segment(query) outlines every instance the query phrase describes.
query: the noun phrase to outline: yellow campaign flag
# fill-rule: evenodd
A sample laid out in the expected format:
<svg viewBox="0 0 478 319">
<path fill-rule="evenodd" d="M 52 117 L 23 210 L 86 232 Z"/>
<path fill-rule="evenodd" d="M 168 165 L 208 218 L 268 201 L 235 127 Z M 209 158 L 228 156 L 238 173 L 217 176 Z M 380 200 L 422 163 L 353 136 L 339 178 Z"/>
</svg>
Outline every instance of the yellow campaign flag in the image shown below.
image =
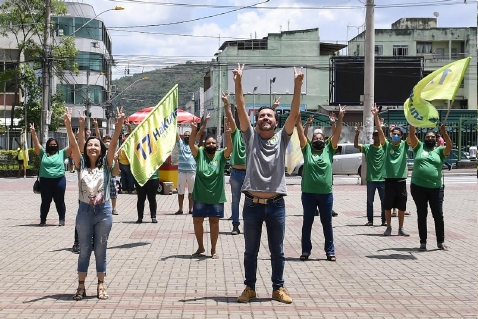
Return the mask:
<svg viewBox="0 0 478 319">
<path fill-rule="evenodd" d="M 177 119 L 178 97 L 178 85 L 176 84 L 129 136 L 122 146 L 130 163 L 132 173 L 139 185 L 143 186 L 149 179 L 152 175 L 164 162 L 170 155 L 176 143 Z"/>
<path fill-rule="evenodd" d="M 471 58 L 469 57 L 454 62 L 444 66 L 433 72 L 418 82 L 413 89 L 409 97 L 404 104 L 404 110 L 405 116 L 409 124 L 417 127 L 428 128 L 432 128 L 436 127 L 439 120 L 439 115 L 436 109 L 429 101 L 441 99 L 450 100 L 454 100 L 455 96 Z"/>
<path fill-rule="evenodd" d="M 298 136 L 297 130 L 295 127 L 294 130 L 286 150 L 285 161 L 287 172 L 289 174 L 291 174 L 297 165 L 299 164 L 303 157 L 300 145 L 299 137 Z"/>
<path fill-rule="evenodd" d="M 24 152 L 23 164 L 25 168 L 27 167 L 29 160 L 28 148 L 27 141 L 27 135 L 26 130 L 24 134 L 23 149 L 22 151 Z"/>
</svg>

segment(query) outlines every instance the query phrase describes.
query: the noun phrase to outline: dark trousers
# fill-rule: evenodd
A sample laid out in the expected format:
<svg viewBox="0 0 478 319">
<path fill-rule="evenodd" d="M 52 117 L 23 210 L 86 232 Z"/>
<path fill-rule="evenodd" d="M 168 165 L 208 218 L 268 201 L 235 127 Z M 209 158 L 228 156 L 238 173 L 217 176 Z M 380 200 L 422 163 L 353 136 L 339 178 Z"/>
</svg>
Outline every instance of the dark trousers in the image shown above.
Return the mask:
<svg viewBox="0 0 478 319">
<path fill-rule="evenodd" d="M 411 193 L 416 206 L 417 212 L 418 229 L 419 231 L 420 243 L 426 244 L 427 238 L 427 225 L 428 203 L 435 223 L 435 230 L 437 243 L 444 243 L 444 221 L 442 207 L 444 190 L 439 188 L 428 188 L 419 186 L 412 183 L 410 187 Z"/>
<path fill-rule="evenodd" d="M 66 186 L 66 179 L 64 176 L 59 178 L 50 178 L 40 177 L 41 193 L 41 198 L 42 200 L 40 210 L 40 221 L 45 224 L 52 200 L 55 202 L 56 209 L 58 213 L 59 220 L 64 220 L 65 218 L 66 207 L 65 205 L 64 198 Z"/>
<path fill-rule="evenodd" d="M 135 180 L 135 184 L 138 198 L 137 205 L 138 219 L 141 220 L 143 219 L 145 202 L 146 198 L 148 198 L 149 206 L 150 208 L 151 218 L 156 218 L 157 204 L 156 199 L 156 195 L 159 184 L 159 179 L 148 180 L 142 187 Z"/>
</svg>

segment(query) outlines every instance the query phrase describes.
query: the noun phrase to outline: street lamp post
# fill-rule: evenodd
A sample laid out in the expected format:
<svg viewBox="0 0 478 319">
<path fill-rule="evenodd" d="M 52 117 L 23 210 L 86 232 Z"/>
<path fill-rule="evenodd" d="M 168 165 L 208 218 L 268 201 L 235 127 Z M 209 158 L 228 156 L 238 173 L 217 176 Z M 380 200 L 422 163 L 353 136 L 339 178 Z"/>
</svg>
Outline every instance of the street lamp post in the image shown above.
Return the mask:
<svg viewBox="0 0 478 319">
<path fill-rule="evenodd" d="M 276 77 L 272 77 L 274 78 L 270 79 L 270 106 L 272 106 L 272 83 L 275 83 Z"/>
</svg>

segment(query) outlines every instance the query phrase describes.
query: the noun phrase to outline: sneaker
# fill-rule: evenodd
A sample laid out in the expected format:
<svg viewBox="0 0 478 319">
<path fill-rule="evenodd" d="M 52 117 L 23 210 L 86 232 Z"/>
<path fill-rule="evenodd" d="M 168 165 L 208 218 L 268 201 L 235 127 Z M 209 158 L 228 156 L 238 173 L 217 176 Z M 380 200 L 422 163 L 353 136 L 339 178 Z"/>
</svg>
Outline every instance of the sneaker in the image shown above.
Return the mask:
<svg viewBox="0 0 478 319">
<path fill-rule="evenodd" d="M 250 301 L 251 299 L 255 299 L 256 298 L 256 294 L 254 290 L 247 286 L 246 287 L 242 293 L 237 299 L 237 302 L 242 303 L 246 303 Z"/>
<path fill-rule="evenodd" d="M 391 215 L 391 217 L 397 217 L 397 213 L 393 212 Z"/>
<path fill-rule="evenodd" d="M 288 294 L 286 290 L 282 287 L 278 288 L 280 289 L 274 291 L 272 295 L 272 299 L 275 300 L 288 304 L 292 303 L 292 299 Z"/>
<path fill-rule="evenodd" d="M 236 225 L 232 227 L 234 228 L 233 229 L 231 233 L 232 235 L 236 235 L 240 234 L 240 231 L 238 226 Z"/>
<path fill-rule="evenodd" d="M 79 254 L 80 251 L 79 244 L 75 243 L 72 248 L 72 252 L 78 254 Z"/>
<path fill-rule="evenodd" d="M 401 227 L 400 229 L 399 227 L 398 235 L 401 236 L 410 236 L 410 234 L 409 233 L 405 231 L 403 227 Z"/>
<path fill-rule="evenodd" d="M 156 218 L 152 218 L 152 223 L 158 223 L 157 219 Z"/>
<path fill-rule="evenodd" d="M 129 194 L 137 194 L 137 192 L 138 191 L 134 190 Z"/>
<path fill-rule="evenodd" d="M 65 220 L 59 220 L 59 225 L 57 226 L 65 226 Z"/>
<path fill-rule="evenodd" d="M 419 250 L 422 251 L 426 251 L 427 250 L 426 245 L 426 243 L 421 243 L 420 246 Z"/>
<path fill-rule="evenodd" d="M 46 226 L 46 222 L 40 222 L 39 226 L 41 227 Z"/>
<path fill-rule="evenodd" d="M 408 216 L 412 214 L 408 211 L 406 211 L 405 210 L 404 215 Z"/>
<path fill-rule="evenodd" d="M 118 213 L 116 209 L 115 208 L 112 212 L 113 215 L 118 215 Z"/>
<path fill-rule="evenodd" d="M 188 211 L 190 212 L 188 213 L 192 215 L 194 213 L 192 211 Z"/>
<path fill-rule="evenodd" d="M 373 222 L 369 222 L 371 221 L 367 222 L 364 226 L 373 226 Z"/>
<path fill-rule="evenodd" d="M 232 220 L 233 218 L 231 215 L 228 219 L 228 220 Z"/>
<path fill-rule="evenodd" d="M 381 226 L 387 226 L 387 224 L 384 220 L 381 224 Z"/>
<path fill-rule="evenodd" d="M 448 247 L 443 243 L 438 243 L 437 246 L 439 250 L 448 250 Z"/>
<path fill-rule="evenodd" d="M 138 224 L 142 223 L 142 219 L 138 219 L 136 222 L 136 224 Z"/>
<path fill-rule="evenodd" d="M 384 232 L 383 236 L 391 236 L 392 231 L 392 227 L 387 227 L 386 231 Z"/>
<path fill-rule="evenodd" d="M 338 212 L 337 214 L 333 209 L 332 212 L 332 217 L 337 217 L 338 216 Z"/>
<path fill-rule="evenodd" d="M 173 214 L 178 215 L 184 214 L 183 213 L 183 211 L 181 210 L 179 210 Z"/>
</svg>

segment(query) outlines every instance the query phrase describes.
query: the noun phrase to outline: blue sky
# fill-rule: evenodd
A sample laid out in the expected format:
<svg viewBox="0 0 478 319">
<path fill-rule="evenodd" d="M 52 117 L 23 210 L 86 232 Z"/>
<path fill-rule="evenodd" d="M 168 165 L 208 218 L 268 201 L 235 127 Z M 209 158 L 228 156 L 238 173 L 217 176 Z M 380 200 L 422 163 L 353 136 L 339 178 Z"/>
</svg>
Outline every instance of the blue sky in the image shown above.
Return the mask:
<svg viewBox="0 0 478 319">
<path fill-rule="evenodd" d="M 185 61 L 210 61 L 222 41 L 235 39 L 260 38 L 279 31 L 319 28 L 319 36 L 323 42 L 344 43 L 362 31 L 365 20 L 365 0 L 254 0 L 206 0 L 202 1 L 182 0 L 77 0 L 92 5 L 97 13 L 118 6 L 124 7 L 125 11 L 110 11 L 100 15 L 110 32 L 113 44 L 113 54 L 118 64 L 113 73 L 114 78 L 121 77 L 127 64 L 132 74 L 159 68 Z M 375 29 L 390 28 L 391 24 L 400 18 L 433 17 L 434 11 L 439 14 L 438 27 L 476 27 L 477 0 L 454 0 L 375 0 Z M 255 5 L 255 8 L 242 8 Z M 212 15 L 218 15 L 210 18 L 203 18 Z M 146 27 L 138 26 L 155 25 Z M 166 5 L 173 3 L 177 5 Z"/>
</svg>

